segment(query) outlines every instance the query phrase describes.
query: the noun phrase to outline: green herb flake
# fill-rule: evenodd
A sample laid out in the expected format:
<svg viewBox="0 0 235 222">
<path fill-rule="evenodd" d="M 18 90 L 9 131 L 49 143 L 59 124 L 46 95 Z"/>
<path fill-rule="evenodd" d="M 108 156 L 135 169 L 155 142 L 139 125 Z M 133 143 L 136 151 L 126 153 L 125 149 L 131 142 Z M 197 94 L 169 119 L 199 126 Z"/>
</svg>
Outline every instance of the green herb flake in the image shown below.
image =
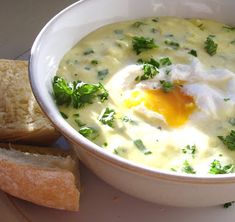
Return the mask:
<svg viewBox="0 0 235 222">
<path fill-rule="evenodd" d="M 224 98 L 223 100 L 226 102 L 230 100 L 230 98 Z"/>
<path fill-rule="evenodd" d="M 152 21 L 155 22 L 159 22 L 159 18 L 155 17 L 157 18 L 153 18 Z"/>
<path fill-rule="evenodd" d="M 98 136 L 99 135 L 97 130 L 91 127 L 88 127 L 84 126 L 79 129 L 79 133 L 85 137 L 90 140 L 93 140 L 97 138 Z"/>
<path fill-rule="evenodd" d="M 151 28 L 150 31 L 151 33 L 155 33 L 160 32 L 155 28 Z"/>
<path fill-rule="evenodd" d="M 152 152 L 146 148 L 141 139 L 136 139 L 138 140 L 134 140 L 133 142 L 136 147 L 142 152 L 145 154 L 143 155 L 147 155 L 152 154 Z"/>
<path fill-rule="evenodd" d="M 234 166 L 233 164 L 229 164 L 224 166 L 222 166 L 219 160 L 214 160 L 210 165 L 209 173 L 212 174 L 226 174 L 231 173 L 233 172 Z"/>
<path fill-rule="evenodd" d="M 61 116 L 65 119 L 68 119 L 68 115 L 61 111 L 60 112 Z"/>
<path fill-rule="evenodd" d="M 196 152 L 196 145 L 187 145 L 186 147 L 182 149 L 182 152 L 185 154 L 190 154 L 194 156 Z"/>
<path fill-rule="evenodd" d="M 233 126 L 235 126 L 235 118 L 229 118 L 228 123 Z"/>
<path fill-rule="evenodd" d="M 95 84 L 91 84 L 85 83 L 79 80 L 77 81 L 70 82 L 66 82 L 62 77 L 56 76 L 55 76 L 52 84 L 53 88 L 54 99 L 58 105 L 64 105 L 68 106 L 71 105 L 75 108 L 79 108 L 82 107 L 87 104 L 91 104 L 96 101 L 97 101 L 97 97 L 101 102 L 103 102 L 108 99 L 108 93 L 101 83 Z"/>
<path fill-rule="evenodd" d="M 229 43 L 235 45 L 235 40 L 234 40 Z"/>
<path fill-rule="evenodd" d="M 97 65 L 98 64 L 98 60 L 91 60 L 90 64 L 91 63 L 93 65 Z"/>
<path fill-rule="evenodd" d="M 196 172 L 193 168 L 186 159 L 183 164 L 183 166 L 182 171 L 188 174 L 196 174 Z"/>
<path fill-rule="evenodd" d="M 180 47 L 179 43 L 169 40 L 165 40 L 164 43 L 168 46 L 176 50 Z"/>
<path fill-rule="evenodd" d="M 133 26 L 131 27 L 138 28 L 141 26 L 145 25 L 147 24 L 141 21 L 137 21 L 131 25 Z"/>
<path fill-rule="evenodd" d="M 141 76 L 140 77 L 141 82 L 142 80 L 153 79 L 155 75 L 156 76 L 159 72 L 158 69 L 154 66 L 150 64 L 144 64 L 142 70 L 143 68 L 144 74 Z"/>
<path fill-rule="evenodd" d="M 94 50 L 90 48 L 86 49 L 83 53 L 83 55 L 89 55 L 94 53 Z"/>
<path fill-rule="evenodd" d="M 154 78 L 154 76 L 155 76 L 159 73 L 158 69 L 160 65 L 155 59 L 151 58 L 150 60 L 145 60 L 145 61 L 141 59 L 138 60 L 137 63 L 142 64 L 143 64 L 143 68 L 142 69 L 144 72 L 144 74 L 140 76 L 137 76 L 135 79 L 135 81 L 140 81 Z"/>
<path fill-rule="evenodd" d="M 123 34 L 123 30 L 119 29 L 115 29 L 117 30 L 114 30 L 114 33 L 118 35 Z"/>
<path fill-rule="evenodd" d="M 74 93 L 73 86 L 71 83 L 67 83 L 62 77 L 56 76 L 55 75 L 53 82 L 53 87 L 54 97 L 56 101 L 57 105 L 67 105 L 67 106 L 71 103 L 72 99 L 73 91 Z"/>
<path fill-rule="evenodd" d="M 229 26 L 224 26 L 222 27 L 228 31 L 235 31 L 235 27 Z"/>
<path fill-rule="evenodd" d="M 223 205 L 224 208 L 228 208 L 232 206 L 235 202 L 235 201 L 230 201 L 232 202 L 228 202 L 224 204 Z"/>
<path fill-rule="evenodd" d="M 136 121 L 132 120 L 131 118 L 127 116 L 123 116 L 121 119 L 123 122 L 132 124 L 133 125 L 138 125 Z"/>
<path fill-rule="evenodd" d="M 174 87 L 173 83 L 169 81 L 161 80 L 160 79 L 160 83 L 162 87 L 161 87 L 164 92 L 167 93 L 171 91 Z"/>
<path fill-rule="evenodd" d="M 115 118 L 115 114 L 116 114 L 114 110 L 107 107 L 107 108 L 102 111 L 98 118 L 98 120 L 104 124 L 105 125 L 109 125 L 107 126 L 113 127 L 114 120 Z"/>
<path fill-rule="evenodd" d="M 133 49 L 136 53 L 138 55 L 143 52 L 148 50 L 153 49 L 158 47 L 155 43 L 153 38 L 146 38 L 142 36 L 138 37 L 140 36 L 134 36 L 132 39 L 132 43 Z"/>
<path fill-rule="evenodd" d="M 197 51 L 193 49 L 192 49 L 187 53 L 193 55 L 195 57 L 197 57 Z"/>
<path fill-rule="evenodd" d="M 80 127 L 87 125 L 86 124 L 82 122 L 79 118 L 80 117 L 76 117 L 74 120 L 76 124 Z"/>
<path fill-rule="evenodd" d="M 229 135 L 225 136 L 226 137 L 220 136 L 217 137 L 223 142 L 226 147 L 227 145 L 227 148 L 233 151 L 235 150 L 235 131 L 233 130 L 231 130 Z"/>
<path fill-rule="evenodd" d="M 156 60 L 152 58 L 149 60 L 138 59 L 137 63 L 142 64 L 149 64 L 155 66 L 157 68 L 161 67 L 160 66 L 159 62 Z"/>
<path fill-rule="evenodd" d="M 218 46 L 218 44 L 214 42 L 214 39 L 213 41 L 211 34 L 210 37 L 209 35 L 204 43 L 204 48 L 209 55 L 212 56 L 216 54 Z"/>
<path fill-rule="evenodd" d="M 176 172 L 178 171 L 176 169 L 172 167 L 173 168 L 170 168 L 171 171 Z"/>
<path fill-rule="evenodd" d="M 109 70 L 108 69 L 105 69 L 98 71 L 98 78 L 99 80 L 103 80 L 109 73 Z"/>
<path fill-rule="evenodd" d="M 166 58 L 161 58 L 159 61 L 162 67 L 163 66 L 168 66 L 172 64 L 172 63 L 169 57 L 164 57 Z"/>
<path fill-rule="evenodd" d="M 205 27 L 203 23 L 202 23 L 197 26 L 200 30 L 204 31 L 205 29 Z"/>
</svg>

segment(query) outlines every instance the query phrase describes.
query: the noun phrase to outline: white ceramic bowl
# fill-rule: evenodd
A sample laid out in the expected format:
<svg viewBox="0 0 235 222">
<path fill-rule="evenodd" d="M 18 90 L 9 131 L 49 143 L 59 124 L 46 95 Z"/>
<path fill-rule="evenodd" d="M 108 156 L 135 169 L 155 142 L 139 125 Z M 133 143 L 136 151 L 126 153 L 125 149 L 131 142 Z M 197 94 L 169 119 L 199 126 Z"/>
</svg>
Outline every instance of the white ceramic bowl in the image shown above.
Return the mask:
<svg viewBox="0 0 235 222">
<path fill-rule="evenodd" d="M 229 24 L 235 24 L 235 19 L 234 14 L 235 4 L 235 0 L 227 0 L 223 1 L 217 0 L 85 0 L 74 4 L 64 10 L 54 17 L 42 30 L 36 39 L 32 48 L 30 63 L 30 79 L 33 91 L 37 100 L 44 111 L 62 134 L 73 144 L 82 162 L 101 178 L 115 187 L 129 194 L 149 201 L 168 205 L 193 207 L 196 206 L 206 206 L 215 205 L 235 200 L 235 174 L 198 177 L 193 175 L 183 175 L 142 167 L 128 161 L 105 151 L 82 136 L 65 121 L 60 115 L 51 95 L 51 80 L 55 73 L 59 62 L 65 53 L 79 41 L 84 35 L 101 26 L 113 22 L 143 17 L 158 16 L 171 16 L 186 17 L 209 18 Z"/>
</svg>

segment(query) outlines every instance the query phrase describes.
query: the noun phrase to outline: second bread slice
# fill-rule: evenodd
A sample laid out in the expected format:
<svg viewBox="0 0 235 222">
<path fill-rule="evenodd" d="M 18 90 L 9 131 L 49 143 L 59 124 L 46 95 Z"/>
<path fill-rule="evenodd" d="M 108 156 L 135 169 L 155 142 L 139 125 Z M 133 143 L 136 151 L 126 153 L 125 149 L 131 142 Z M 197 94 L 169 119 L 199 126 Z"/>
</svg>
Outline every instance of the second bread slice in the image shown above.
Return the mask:
<svg viewBox="0 0 235 222">
<path fill-rule="evenodd" d="M 28 76 L 28 61 L 8 60 L 0 59 L 0 141 L 15 141 L 23 143 L 38 144 L 48 144 L 52 142 L 57 138 L 58 138 L 59 134 L 55 129 L 48 119 L 42 112 L 40 108 L 35 99 L 30 86 Z"/>
</svg>

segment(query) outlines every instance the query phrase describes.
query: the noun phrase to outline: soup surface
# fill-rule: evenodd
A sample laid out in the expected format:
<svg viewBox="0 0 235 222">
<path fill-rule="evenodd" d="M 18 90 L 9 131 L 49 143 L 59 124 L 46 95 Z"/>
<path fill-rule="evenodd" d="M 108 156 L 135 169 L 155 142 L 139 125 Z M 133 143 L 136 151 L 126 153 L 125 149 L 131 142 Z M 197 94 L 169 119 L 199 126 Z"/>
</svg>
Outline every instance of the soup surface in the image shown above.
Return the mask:
<svg viewBox="0 0 235 222">
<path fill-rule="evenodd" d="M 235 157 L 235 28 L 215 21 L 198 19 L 185 19 L 169 17 L 162 17 L 158 18 L 150 18 L 121 22 L 104 26 L 87 35 L 72 48 L 64 57 L 59 65 L 53 84 L 55 100 L 62 115 L 78 132 L 106 150 L 134 162 L 154 168 L 199 175 L 232 173 L 234 169 Z"/>
</svg>

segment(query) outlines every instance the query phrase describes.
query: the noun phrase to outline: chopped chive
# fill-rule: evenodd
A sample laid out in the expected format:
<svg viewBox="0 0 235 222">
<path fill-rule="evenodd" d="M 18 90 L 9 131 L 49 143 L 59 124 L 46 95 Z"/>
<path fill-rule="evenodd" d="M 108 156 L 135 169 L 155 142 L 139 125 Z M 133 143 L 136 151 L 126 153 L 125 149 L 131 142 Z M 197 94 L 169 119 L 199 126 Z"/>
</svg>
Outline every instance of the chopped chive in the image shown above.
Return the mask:
<svg viewBox="0 0 235 222">
<path fill-rule="evenodd" d="M 68 115 L 61 111 L 60 112 L 61 116 L 65 119 L 68 119 Z"/>
<path fill-rule="evenodd" d="M 136 139 L 138 140 L 134 140 L 133 142 L 136 147 L 142 152 L 146 155 L 152 154 L 152 152 L 146 148 L 141 139 Z"/>
</svg>

